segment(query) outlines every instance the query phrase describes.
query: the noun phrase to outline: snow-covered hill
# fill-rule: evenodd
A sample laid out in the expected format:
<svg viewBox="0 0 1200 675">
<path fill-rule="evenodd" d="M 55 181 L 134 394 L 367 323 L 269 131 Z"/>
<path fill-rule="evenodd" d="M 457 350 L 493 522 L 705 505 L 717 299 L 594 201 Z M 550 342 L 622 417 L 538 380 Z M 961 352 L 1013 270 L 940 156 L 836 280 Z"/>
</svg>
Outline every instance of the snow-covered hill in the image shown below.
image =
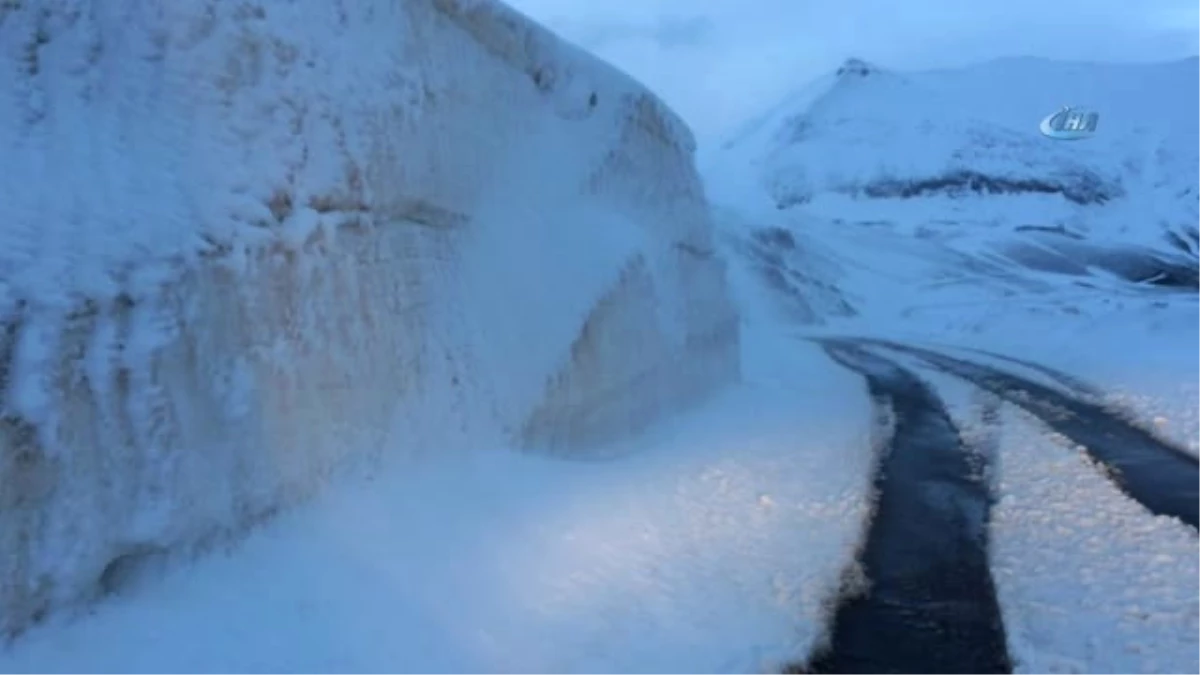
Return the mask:
<svg viewBox="0 0 1200 675">
<path fill-rule="evenodd" d="M 856 60 L 802 89 L 704 158 L 711 193 L 760 224 L 765 219 L 815 235 L 815 249 L 844 237 L 878 242 L 893 267 L 903 258 L 938 269 L 926 278 L 959 278 L 965 285 L 1024 289 L 1117 283 L 1121 290 L 1147 285 L 1196 289 L 1198 60 L 1149 65 L 1104 65 L 1061 63 L 1034 59 L 1008 59 L 960 70 L 896 73 Z M 1039 121 L 1067 104 L 1100 112 L 1096 136 L 1078 141 L 1051 140 L 1039 134 Z"/>
<path fill-rule="evenodd" d="M 450 452 L 463 438 L 568 452 L 637 429 L 737 377 L 737 323 L 714 248 L 689 132 L 651 93 L 496 2 L 473 0 L 242 2 L 32 1 L 0 4 L 0 318 L 0 633 L 14 632 L 59 606 L 99 594 L 163 552 L 210 545 L 319 490 L 339 466 L 385 453 Z"/>
<path fill-rule="evenodd" d="M 775 289 L 776 307 L 798 337 L 869 336 L 942 348 L 1065 374 L 1091 383 L 1093 398 L 1196 454 L 1200 449 L 1197 264 L 1198 60 L 1149 65 L 1091 65 L 1015 58 L 952 71 L 897 73 L 856 60 L 800 90 L 718 147 L 707 149 L 701 162 L 710 195 L 720 203 L 719 219 L 739 263 L 732 268 L 739 284 L 753 277 Z M 1042 423 L 988 422 L 990 404 L 956 382 L 926 371 L 919 374 L 946 400 L 962 436 L 979 443 L 980 430 L 994 424 L 994 458 L 998 463 L 997 501 L 989 523 L 990 561 L 1014 672 L 1086 672 L 1128 660 L 1127 670 L 1142 672 L 1195 669 L 1195 530 L 1181 531 L 1175 550 L 1155 560 L 1180 567 L 1156 577 L 1156 563 L 1115 563 L 1108 581 L 1099 581 L 1092 571 L 1175 537 L 1158 534 L 1110 547 L 1118 538 L 1139 537 L 1162 519 L 1130 501 L 1081 451 L 1099 441 L 1064 443 Z M 1067 142 L 1042 137 L 1038 122 L 1067 104 L 1100 113 L 1096 136 Z M 1099 515 L 1109 507 L 1128 513 L 1130 520 Z M 1130 590 L 1151 577 L 1156 590 Z M 1147 610 L 1151 597 L 1172 598 Z M 925 437 L 918 451 L 933 452 Z"/>
</svg>

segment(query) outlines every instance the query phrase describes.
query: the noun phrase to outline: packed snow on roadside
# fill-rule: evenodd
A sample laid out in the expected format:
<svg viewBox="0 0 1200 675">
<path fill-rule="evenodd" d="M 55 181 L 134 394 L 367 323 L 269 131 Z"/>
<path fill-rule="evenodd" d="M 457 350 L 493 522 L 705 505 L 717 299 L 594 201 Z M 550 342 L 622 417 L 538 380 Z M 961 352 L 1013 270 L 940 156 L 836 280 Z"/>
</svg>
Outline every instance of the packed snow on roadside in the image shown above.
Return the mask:
<svg viewBox="0 0 1200 675">
<path fill-rule="evenodd" d="M 0 6 L 0 78 L 17 92 L 0 103 L 0 146 L 28 180 L 2 182 L 0 345 L 9 377 L 0 429 L 0 547 L 0 632 L 16 637 L 0 648 L 0 671 L 754 671 L 804 658 L 823 638 L 832 602 L 863 533 L 873 455 L 870 408 L 862 381 L 832 365 L 816 347 L 786 337 L 755 283 L 733 270 L 745 315 L 736 317 L 686 128 L 653 94 L 500 4 L 475 0 L 215 5 L 184 1 L 153 12 L 127 0 L 84 11 L 74 3 Z"/>
<path fill-rule="evenodd" d="M 0 3 L 0 90 L 0 151 L 7 169 L 0 177 L 0 585 L 0 636 L 9 636 L 60 610 L 89 603 L 137 560 L 207 548 L 318 494 L 344 467 L 384 459 L 417 463 L 467 437 L 497 446 L 579 454 L 695 404 L 737 380 L 737 329 L 686 126 L 648 90 L 499 2 L 470 0 L 240 2 L 107 0 Z"/>
<path fill-rule="evenodd" d="M 371 477 L 349 476 L 326 495 L 263 526 L 233 550 L 192 562 L 175 562 L 164 578 L 132 579 L 127 587 L 79 617 L 51 619 L 0 652 L 2 671 L 312 671 L 755 672 L 801 658 L 821 639 L 843 567 L 854 557 L 866 514 L 871 458 L 869 407 L 861 380 L 837 368 L 817 349 L 761 329 L 746 332 L 747 381 L 697 410 L 659 426 L 642 438 L 612 447 L 608 461 L 561 461 L 491 447 L 414 465 L 389 465 Z"/>
</svg>

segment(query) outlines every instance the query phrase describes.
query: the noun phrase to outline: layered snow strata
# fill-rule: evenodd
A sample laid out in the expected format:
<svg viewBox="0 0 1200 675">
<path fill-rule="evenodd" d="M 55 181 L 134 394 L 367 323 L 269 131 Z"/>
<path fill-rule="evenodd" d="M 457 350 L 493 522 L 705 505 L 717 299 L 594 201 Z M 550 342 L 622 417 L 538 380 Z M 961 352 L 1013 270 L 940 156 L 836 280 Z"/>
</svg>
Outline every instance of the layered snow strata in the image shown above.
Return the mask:
<svg viewBox="0 0 1200 675">
<path fill-rule="evenodd" d="M 0 4 L 0 143 L 5 169 L 0 178 L 0 632 L 12 634 L 54 609 L 108 590 L 159 553 L 205 546 L 316 492 L 345 462 L 497 438 L 558 452 L 579 452 L 680 408 L 737 377 L 737 327 L 685 127 L 644 89 L 496 2 L 459 0 L 253 2 L 21 0 Z"/>
</svg>

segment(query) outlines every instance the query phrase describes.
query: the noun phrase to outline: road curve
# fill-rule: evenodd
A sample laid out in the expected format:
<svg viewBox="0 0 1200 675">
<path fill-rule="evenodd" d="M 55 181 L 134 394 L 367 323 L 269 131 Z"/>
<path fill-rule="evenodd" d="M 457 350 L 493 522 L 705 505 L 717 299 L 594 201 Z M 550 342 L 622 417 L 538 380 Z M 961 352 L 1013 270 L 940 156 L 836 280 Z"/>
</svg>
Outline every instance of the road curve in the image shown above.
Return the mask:
<svg viewBox="0 0 1200 675">
<path fill-rule="evenodd" d="M 1120 489 L 1154 514 L 1174 517 L 1194 527 L 1200 526 L 1200 464 L 1196 458 L 1086 398 L 1073 396 L 993 367 L 948 356 L 934 350 L 882 340 L 851 340 L 848 344 L 879 347 L 913 356 L 942 371 L 961 378 L 1018 406 L 1037 417 L 1051 428 L 1084 448 L 1090 456 L 1110 469 L 1108 475 Z"/>
</svg>

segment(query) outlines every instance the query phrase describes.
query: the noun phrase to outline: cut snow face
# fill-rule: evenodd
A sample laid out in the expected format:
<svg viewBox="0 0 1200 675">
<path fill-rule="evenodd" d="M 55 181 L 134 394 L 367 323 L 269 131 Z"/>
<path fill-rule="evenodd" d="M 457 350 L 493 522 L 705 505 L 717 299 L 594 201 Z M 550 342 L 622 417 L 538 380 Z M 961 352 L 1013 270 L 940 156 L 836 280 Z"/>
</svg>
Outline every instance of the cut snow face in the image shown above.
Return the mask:
<svg viewBox="0 0 1200 675">
<path fill-rule="evenodd" d="M 348 476 L 324 495 L 258 528 L 236 547 L 172 569 L 152 583 L 129 585 L 78 617 L 55 616 L 0 650 L 0 672 L 773 672 L 822 641 L 843 569 L 851 564 L 870 502 L 871 422 L 867 395 L 857 377 L 841 370 L 815 347 L 779 338 L 773 325 L 747 332 L 747 382 L 637 438 L 608 448 L 615 461 L 563 461 L 486 444 L 463 457 L 421 447 L 422 463 L 404 461 L 398 447 L 370 477 Z"/>
<path fill-rule="evenodd" d="M 0 2 L 0 353 L 0 635 L 11 635 L 62 609 L 132 585 L 165 553 L 206 549 L 318 494 L 339 470 L 391 457 L 418 461 L 417 452 L 450 453 L 465 438 L 531 451 L 579 455 L 695 404 L 737 379 L 738 329 L 685 126 L 651 92 L 503 5 L 489 0 L 228 2 L 111 0 L 100 3 Z"/>
</svg>

